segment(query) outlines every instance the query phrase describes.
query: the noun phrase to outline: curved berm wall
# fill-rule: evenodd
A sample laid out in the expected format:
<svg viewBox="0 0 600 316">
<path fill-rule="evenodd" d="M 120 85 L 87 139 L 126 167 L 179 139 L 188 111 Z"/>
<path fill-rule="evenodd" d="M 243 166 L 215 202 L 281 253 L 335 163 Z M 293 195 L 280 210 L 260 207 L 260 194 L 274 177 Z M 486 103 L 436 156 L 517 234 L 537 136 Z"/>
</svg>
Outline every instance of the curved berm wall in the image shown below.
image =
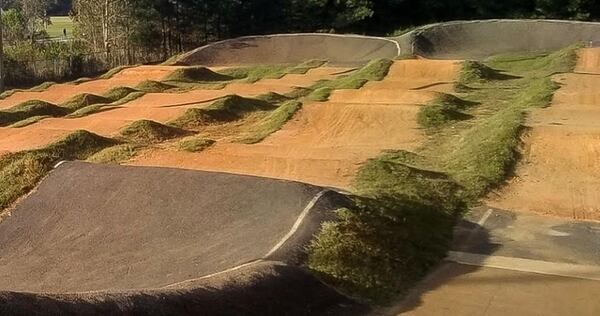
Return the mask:
<svg viewBox="0 0 600 316">
<path fill-rule="evenodd" d="M 322 222 L 333 219 L 334 210 L 351 201 L 345 196 L 321 187 L 294 182 L 230 174 L 162 168 L 99 165 L 80 162 L 68 162 L 57 167 L 32 193 L 17 204 L 0 222 L 0 315 L 72 314 L 97 315 L 130 313 L 172 315 L 192 315 L 281 314 L 304 314 L 315 311 L 326 314 L 343 306 L 344 314 L 359 306 L 322 283 L 303 267 L 307 244 L 319 230 Z"/>
<path fill-rule="evenodd" d="M 380 58 L 396 58 L 399 54 L 399 48 L 395 41 L 382 38 L 351 35 L 314 34 L 284 34 L 280 35 L 251 36 L 222 41 L 198 48 L 185 54 L 177 60 L 177 65 L 203 65 L 212 66 L 227 65 L 260 64 L 295 63 L 313 59 L 326 60 L 334 64 L 361 63 Z"/>
<path fill-rule="evenodd" d="M 480 21 L 460 21 L 428 25 L 420 28 L 396 38 L 402 49 L 403 54 L 414 54 L 429 58 L 450 59 L 480 59 L 496 54 L 515 52 L 534 51 L 547 51 L 559 49 L 578 42 L 600 42 L 600 23 L 551 20 L 482 20 Z"/>
</svg>

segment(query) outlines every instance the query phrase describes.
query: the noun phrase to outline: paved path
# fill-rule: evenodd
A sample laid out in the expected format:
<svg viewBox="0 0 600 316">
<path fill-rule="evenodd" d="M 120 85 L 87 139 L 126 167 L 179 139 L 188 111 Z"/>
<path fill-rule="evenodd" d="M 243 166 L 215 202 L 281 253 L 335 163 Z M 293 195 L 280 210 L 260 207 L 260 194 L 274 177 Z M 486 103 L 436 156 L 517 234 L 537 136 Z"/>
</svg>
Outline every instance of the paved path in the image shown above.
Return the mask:
<svg viewBox="0 0 600 316">
<path fill-rule="evenodd" d="M 483 207 L 472 211 L 456 229 L 455 242 L 446 261 L 422 282 L 397 306 L 376 312 L 383 315 L 594 315 L 600 315 L 600 223 L 569 220 L 516 213 Z"/>
</svg>

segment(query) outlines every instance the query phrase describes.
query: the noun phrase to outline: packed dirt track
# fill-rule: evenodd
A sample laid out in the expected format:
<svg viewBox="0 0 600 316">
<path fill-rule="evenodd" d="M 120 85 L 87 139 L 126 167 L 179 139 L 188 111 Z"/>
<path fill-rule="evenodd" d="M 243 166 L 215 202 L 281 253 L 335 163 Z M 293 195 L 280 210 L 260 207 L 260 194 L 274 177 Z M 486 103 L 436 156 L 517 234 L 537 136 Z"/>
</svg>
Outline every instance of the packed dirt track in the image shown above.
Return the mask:
<svg viewBox="0 0 600 316">
<path fill-rule="evenodd" d="M 276 35 L 252 36 L 238 38 L 215 43 L 196 49 L 185 54 L 178 58 L 176 64 L 183 65 L 204 65 L 213 66 L 251 64 L 268 64 L 301 62 L 312 59 L 326 60 L 332 64 L 361 64 L 377 58 L 395 58 L 400 54 L 399 47 L 395 41 L 382 38 L 353 35 L 319 34 L 280 34 Z"/>
<path fill-rule="evenodd" d="M 458 21 L 434 24 L 421 27 L 401 36 L 396 39 L 400 44 L 403 55 L 415 54 L 421 56 L 440 59 L 480 59 L 497 54 L 516 52 L 528 52 L 553 51 L 579 42 L 597 44 L 600 40 L 600 23 L 550 20 L 481 20 L 479 21 Z"/>
<path fill-rule="evenodd" d="M 349 189 L 361 163 L 376 156 L 384 149 L 413 149 L 420 144 L 424 136 L 417 123 L 416 116 L 420 106 L 434 100 L 439 94 L 438 90 L 447 91 L 447 86 L 434 84 L 455 81 L 461 63 L 454 61 L 432 61 L 423 59 L 395 61 L 384 80 L 370 82 L 359 90 L 337 90 L 330 96 L 330 101 L 308 103 L 281 129 L 260 143 L 251 145 L 226 142 L 221 142 L 200 153 L 191 153 L 161 148 L 146 151 L 132 161 L 132 165 L 158 166 L 238 173 L 300 181 L 320 185 Z M 405 87 L 417 88 L 424 85 L 432 87 L 411 91 Z M 410 82 L 413 77 L 417 82 Z"/>
<path fill-rule="evenodd" d="M 593 74 L 600 73 L 600 49 L 581 49 L 576 73 L 558 75 L 554 78 L 563 85 L 555 94 L 554 99 L 550 107 L 533 111 L 528 121 L 529 128 L 524 139 L 524 156 L 521 163 L 516 170 L 516 174 L 507 187 L 499 191 L 497 196 L 492 196 L 489 204 L 496 207 L 517 211 L 531 211 L 543 214 L 583 219 L 600 220 L 600 155 L 600 93 L 597 89 L 600 85 L 600 78 Z"/>
<path fill-rule="evenodd" d="M 127 87 L 132 87 L 141 82 L 147 80 L 159 81 L 169 74 L 180 67 L 172 66 L 137 66 L 135 67 L 127 68 L 120 71 L 108 79 L 95 79 L 77 84 L 70 83 L 58 84 L 54 84 L 45 90 L 37 92 L 33 91 L 19 91 L 4 99 L 0 100 L 0 109 L 6 109 L 28 100 L 42 100 L 47 102 L 59 104 L 68 100 L 75 95 L 82 93 L 90 93 L 100 95 L 106 92 L 112 88 L 124 86 Z"/>
<path fill-rule="evenodd" d="M 320 80 L 330 79 L 353 68 L 325 66 L 309 70 L 306 74 L 288 74 L 279 79 L 264 79 L 254 83 L 233 82 L 221 89 L 196 89 L 179 93 L 149 93 L 135 100 L 113 107 L 108 107 L 103 111 L 79 118 L 46 118 L 34 124 L 20 128 L 0 127 L 0 151 L 11 152 L 39 148 L 59 139 L 76 130 L 82 129 L 105 136 L 114 136 L 125 126 L 137 120 L 147 119 L 165 123 L 176 118 L 189 108 L 207 106 L 216 99 L 227 95 L 234 94 L 246 97 L 253 97 L 270 92 L 283 94 L 291 91 L 295 88 L 309 86 Z M 82 91 L 72 90 L 68 93 L 58 93 L 48 90 L 46 95 L 50 98 L 60 98 L 67 99 Z M 135 85 L 142 78 L 135 79 L 132 75 L 130 84 Z M 73 87 L 80 88 L 81 84 Z"/>
</svg>

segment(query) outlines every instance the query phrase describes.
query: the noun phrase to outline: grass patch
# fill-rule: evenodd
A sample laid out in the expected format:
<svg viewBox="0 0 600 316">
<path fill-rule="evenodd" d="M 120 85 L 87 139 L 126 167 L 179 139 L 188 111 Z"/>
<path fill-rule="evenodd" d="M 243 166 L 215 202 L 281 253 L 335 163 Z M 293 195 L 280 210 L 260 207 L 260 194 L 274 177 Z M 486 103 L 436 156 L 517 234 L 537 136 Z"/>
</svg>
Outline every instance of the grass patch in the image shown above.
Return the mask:
<svg viewBox="0 0 600 316">
<path fill-rule="evenodd" d="M 0 126 L 5 126 L 36 116 L 44 116 L 59 117 L 68 114 L 69 110 L 41 100 L 29 100 L 4 111 L 0 111 Z"/>
<path fill-rule="evenodd" d="M 4 209 L 21 196 L 32 190 L 35 186 L 52 168 L 55 163 L 62 160 L 68 160 L 85 159 L 92 154 L 108 146 L 115 144 L 114 140 L 108 139 L 86 131 L 76 131 L 61 140 L 41 149 L 20 152 L 4 156 L 0 161 L 0 209 Z"/>
<path fill-rule="evenodd" d="M 290 97 L 273 92 L 268 92 L 268 93 L 257 96 L 256 99 L 261 100 L 267 102 L 271 104 L 277 104 L 288 101 L 291 99 Z"/>
<path fill-rule="evenodd" d="M 451 122 L 469 119 L 471 116 L 462 112 L 466 108 L 474 104 L 474 102 L 469 102 L 449 94 L 442 94 L 429 104 L 422 106 L 417 115 L 417 122 L 422 126 L 429 129 L 441 127 Z"/>
<path fill-rule="evenodd" d="M 182 129 L 166 125 L 150 120 L 138 120 L 121 130 L 120 134 L 127 139 L 140 144 L 155 143 L 187 135 L 189 132 Z"/>
<path fill-rule="evenodd" d="M 547 53 L 504 54 L 488 58 L 487 62 L 490 66 L 504 71 L 515 72 L 525 75 L 533 73 L 536 77 L 547 76 L 558 73 L 563 73 L 570 72 L 575 68 L 577 61 L 577 50 L 584 46 L 581 44 L 576 44 L 557 51 L 549 53 Z"/>
<path fill-rule="evenodd" d="M 242 118 L 245 113 L 261 110 L 271 110 L 275 108 L 272 104 L 266 101 L 258 99 L 241 97 L 237 95 L 228 95 L 214 102 L 209 106 L 205 108 L 189 108 L 182 116 L 169 123 L 176 127 L 194 129 L 208 124 L 221 123 L 236 120 Z"/>
<path fill-rule="evenodd" d="M 184 139 L 182 140 L 178 143 L 179 149 L 184 151 L 191 152 L 200 152 L 210 147 L 216 143 L 216 141 L 209 139 L 197 137 L 193 137 L 193 138 Z"/>
<path fill-rule="evenodd" d="M 74 37 L 73 31 L 74 25 L 72 18 L 68 16 L 53 16 L 49 18 L 51 22 L 46 29 L 47 34 L 51 38 L 59 38 L 64 37 L 63 30 L 66 30 L 67 37 Z"/>
<path fill-rule="evenodd" d="M 126 69 L 136 67 L 140 65 L 126 65 L 124 66 L 119 66 L 114 68 L 99 76 L 98 79 L 109 79 L 111 78 L 122 71 Z"/>
<path fill-rule="evenodd" d="M 61 106 L 68 109 L 74 111 L 86 107 L 90 105 L 104 103 L 111 103 L 112 101 L 111 99 L 93 94 L 87 93 L 83 93 L 75 96 L 70 99 L 62 104 Z"/>
<path fill-rule="evenodd" d="M 118 164 L 126 161 L 134 157 L 142 147 L 138 145 L 130 144 L 119 144 L 104 149 L 90 156 L 87 160 L 88 162 L 110 164 Z"/>
<path fill-rule="evenodd" d="M 13 128 L 20 128 L 31 125 L 37 122 L 46 118 L 50 118 L 52 116 L 46 115 L 41 115 L 37 116 L 34 116 L 17 122 L 13 124 L 8 126 L 8 127 Z"/>
<path fill-rule="evenodd" d="M 216 82 L 229 81 L 234 79 L 233 77 L 227 74 L 215 72 L 205 67 L 184 67 L 186 68 L 181 68 L 174 71 L 165 78 L 164 81 L 185 82 L 192 82 L 196 83 L 201 82 Z"/>
<path fill-rule="evenodd" d="M 332 92 L 332 89 L 328 87 L 322 87 L 312 91 L 312 92 L 305 97 L 309 100 L 314 101 L 323 102 L 328 100 Z"/>
<path fill-rule="evenodd" d="M 246 136 L 239 140 L 239 142 L 250 144 L 258 143 L 281 128 L 301 107 L 302 103 L 293 99 L 284 103 L 256 124 Z"/>
</svg>

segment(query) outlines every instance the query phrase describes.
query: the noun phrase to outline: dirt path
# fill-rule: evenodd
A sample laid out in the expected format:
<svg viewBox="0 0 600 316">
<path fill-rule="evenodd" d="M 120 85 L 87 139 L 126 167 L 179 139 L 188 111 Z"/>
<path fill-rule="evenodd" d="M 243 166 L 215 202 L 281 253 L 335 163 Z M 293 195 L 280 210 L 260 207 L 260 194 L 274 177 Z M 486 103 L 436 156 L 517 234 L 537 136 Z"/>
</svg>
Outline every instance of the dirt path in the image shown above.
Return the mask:
<svg viewBox="0 0 600 316">
<path fill-rule="evenodd" d="M 0 109 L 8 108 L 28 100 L 37 99 L 57 104 L 63 103 L 78 94 L 85 93 L 101 94 L 114 87 L 125 86 L 133 87 L 140 82 L 146 80 L 160 80 L 179 67 L 171 66 L 137 66 L 139 67 L 128 68 L 119 72 L 109 79 L 101 79 L 93 80 L 76 85 L 67 83 L 65 84 L 56 84 L 51 86 L 46 90 L 38 92 L 25 91 L 21 92 L 17 92 L 7 98 L 0 100 Z"/>
<path fill-rule="evenodd" d="M 600 220 L 600 124 L 600 90 L 600 77 L 589 73 L 600 73 L 600 49 L 582 49 L 576 72 L 555 77 L 563 85 L 556 93 L 551 107 L 534 111 L 527 122 L 532 128 L 526 135 L 523 161 L 517 168 L 516 177 L 510 181 L 509 185 L 490 198 L 489 204 L 499 208 L 575 218 Z"/>
<path fill-rule="evenodd" d="M 21 128 L 0 127 L 0 152 L 13 152 L 41 147 L 61 138 L 74 130 L 83 129 L 105 136 L 113 136 L 122 128 L 133 121 L 144 119 L 166 122 L 171 120 L 182 114 L 187 108 L 196 107 L 201 104 L 219 97 L 234 93 L 242 96 L 251 97 L 270 92 L 287 93 L 297 86 L 308 86 L 321 79 L 330 79 L 349 68 L 323 67 L 311 70 L 304 75 L 287 75 L 280 79 L 272 79 L 262 80 L 255 83 L 237 83 L 220 90 L 194 90 L 183 93 L 152 93 L 108 111 L 93 114 L 85 117 L 69 119 L 65 118 L 48 118 L 32 125 Z"/>
<path fill-rule="evenodd" d="M 358 90 L 335 91 L 329 102 L 306 104 L 288 124 L 259 144 L 250 145 L 222 142 L 201 153 L 189 153 L 166 149 L 154 149 L 144 153 L 133 161 L 133 165 L 168 166 L 182 168 L 229 172 L 296 180 L 321 185 L 348 188 L 361 163 L 387 149 L 414 149 L 424 138 L 416 123 L 416 115 L 420 104 L 427 103 L 437 95 L 436 88 L 443 90 L 448 88 L 436 85 L 414 92 L 406 89 L 413 77 L 417 80 L 417 86 L 453 81 L 461 65 L 452 61 L 406 60 L 395 62 L 385 80 L 371 83 Z"/>
</svg>

